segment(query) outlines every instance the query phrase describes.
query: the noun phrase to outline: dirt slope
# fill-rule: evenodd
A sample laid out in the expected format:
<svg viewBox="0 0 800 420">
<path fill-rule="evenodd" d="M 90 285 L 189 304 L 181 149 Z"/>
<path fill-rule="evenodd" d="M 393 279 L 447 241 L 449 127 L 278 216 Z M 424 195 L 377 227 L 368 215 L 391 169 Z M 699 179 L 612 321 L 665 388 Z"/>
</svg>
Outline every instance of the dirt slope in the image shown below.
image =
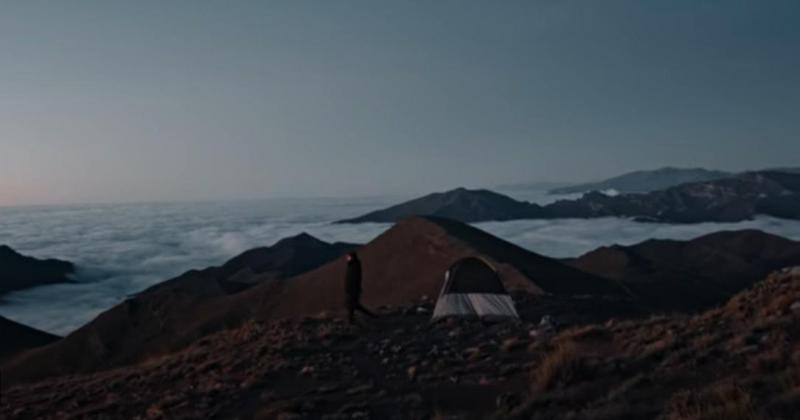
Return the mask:
<svg viewBox="0 0 800 420">
<path fill-rule="evenodd" d="M 603 247 L 585 254 L 570 263 L 577 268 L 601 276 L 621 281 L 650 304 L 662 310 L 696 310 L 722 303 L 731 296 L 760 280 L 771 271 L 787 266 L 800 264 L 800 242 L 793 241 L 757 230 L 742 230 L 712 233 L 689 241 L 661 240 L 649 240 L 635 245 Z"/>
<path fill-rule="evenodd" d="M 53 342 L 59 339 L 60 337 L 23 325 L 3 317 L 0 317 L 0 337 L 3 337 L 0 341 L 0 362 L 9 358 L 23 351 L 45 345 Z"/>
</svg>

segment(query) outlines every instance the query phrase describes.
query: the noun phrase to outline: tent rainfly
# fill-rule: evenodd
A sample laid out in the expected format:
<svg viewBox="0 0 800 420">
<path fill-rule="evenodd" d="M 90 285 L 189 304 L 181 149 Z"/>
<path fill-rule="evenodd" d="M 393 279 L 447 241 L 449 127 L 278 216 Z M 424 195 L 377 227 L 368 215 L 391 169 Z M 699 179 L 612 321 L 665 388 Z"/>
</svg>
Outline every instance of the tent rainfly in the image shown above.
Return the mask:
<svg viewBox="0 0 800 420">
<path fill-rule="evenodd" d="M 448 316 L 508 317 L 519 318 L 510 295 L 506 291 L 498 273 L 484 260 L 474 257 L 467 257 L 456 262 L 445 272 L 445 280 L 434 310 L 432 320 Z"/>
</svg>

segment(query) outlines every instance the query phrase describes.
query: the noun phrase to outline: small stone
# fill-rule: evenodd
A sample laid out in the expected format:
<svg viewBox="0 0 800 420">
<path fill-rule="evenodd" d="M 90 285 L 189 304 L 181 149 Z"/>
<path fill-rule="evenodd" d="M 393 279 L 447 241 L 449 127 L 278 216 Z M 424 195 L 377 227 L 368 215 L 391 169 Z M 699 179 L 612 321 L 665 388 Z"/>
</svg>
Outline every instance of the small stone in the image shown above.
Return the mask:
<svg viewBox="0 0 800 420">
<path fill-rule="evenodd" d="M 503 341 L 501 345 L 501 349 L 506 352 L 510 352 L 515 350 L 524 346 L 524 342 L 517 337 L 513 337 Z"/>
<path fill-rule="evenodd" d="M 416 379 L 417 375 L 418 368 L 416 366 L 412 366 L 408 368 L 407 373 L 408 377 L 410 381 L 414 381 Z"/>
<path fill-rule="evenodd" d="M 796 301 L 789 306 L 790 310 L 795 314 L 800 314 L 800 300 L 798 301 Z"/>
<path fill-rule="evenodd" d="M 306 365 L 300 370 L 300 374 L 303 375 L 311 375 L 313 372 L 314 374 L 315 369 L 313 366 Z"/>
<path fill-rule="evenodd" d="M 521 370 L 519 365 L 514 364 L 510 364 L 502 367 L 499 372 L 501 376 L 508 376 L 513 374 L 516 373 Z"/>
</svg>

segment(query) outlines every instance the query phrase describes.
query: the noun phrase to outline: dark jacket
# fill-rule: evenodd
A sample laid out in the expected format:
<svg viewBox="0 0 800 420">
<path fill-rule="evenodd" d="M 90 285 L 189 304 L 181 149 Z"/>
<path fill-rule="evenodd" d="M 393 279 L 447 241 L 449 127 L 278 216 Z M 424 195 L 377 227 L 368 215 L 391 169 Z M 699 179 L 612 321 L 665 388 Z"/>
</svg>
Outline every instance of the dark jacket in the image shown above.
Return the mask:
<svg viewBox="0 0 800 420">
<path fill-rule="evenodd" d="M 345 291 L 348 296 L 359 296 L 361 293 L 361 288 L 362 272 L 360 260 L 358 258 L 354 258 L 348 262 L 345 277 Z"/>
</svg>

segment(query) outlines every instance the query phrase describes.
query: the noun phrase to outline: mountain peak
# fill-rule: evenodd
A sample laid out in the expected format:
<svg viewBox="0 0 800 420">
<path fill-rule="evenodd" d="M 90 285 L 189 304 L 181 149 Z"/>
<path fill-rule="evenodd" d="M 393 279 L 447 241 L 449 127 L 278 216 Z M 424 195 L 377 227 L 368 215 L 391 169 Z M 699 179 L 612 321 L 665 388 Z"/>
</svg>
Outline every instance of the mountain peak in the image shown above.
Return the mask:
<svg viewBox="0 0 800 420">
<path fill-rule="evenodd" d="M 7 255 L 12 256 L 10 255 L 16 256 L 20 255 L 19 253 L 9 246 L 4 244 L 0 244 L 0 256 L 5 255 Z"/>
<path fill-rule="evenodd" d="M 468 223 L 484 221 L 499 221 L 538 216 L 541 209 L 538 205 L 519 201 L 505 195 L 484 189 L 471 190 L 461 187 L 449 191 L 434 193 L 380 210 L 375 211 L 355 218 L 343 220 L 336 223 L 359 223 L 363 222 L 392 223 L 411 216 L 430 216 L 446 218 Z"/>
<path fill-rule="evenodd" d="M 313 245 L 330 245 L 326 242 L 321 240 L 306 232 L 302 232 L 296 235 L 281 239 L 272 246 L 277 247 L 294 246 Z"/>
</svg>

